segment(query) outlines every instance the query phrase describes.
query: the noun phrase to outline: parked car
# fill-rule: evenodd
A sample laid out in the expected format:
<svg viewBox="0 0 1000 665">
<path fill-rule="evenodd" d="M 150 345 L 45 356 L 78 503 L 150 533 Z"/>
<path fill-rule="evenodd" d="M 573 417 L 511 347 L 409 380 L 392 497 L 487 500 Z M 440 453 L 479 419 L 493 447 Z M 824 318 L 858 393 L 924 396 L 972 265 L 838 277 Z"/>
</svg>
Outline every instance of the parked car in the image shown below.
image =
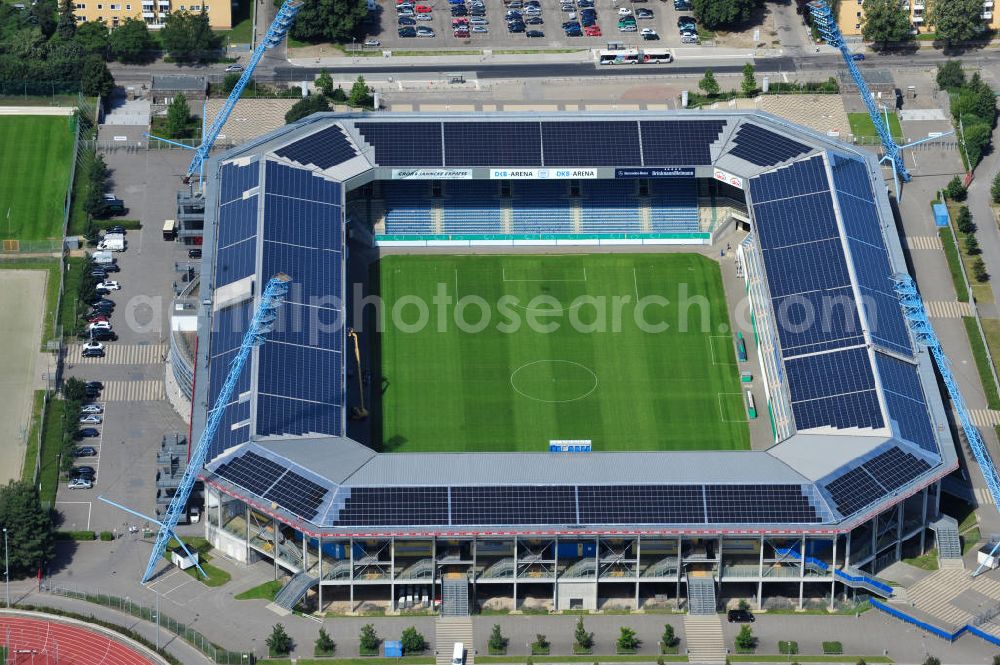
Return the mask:
<svg viewBox="0 0 1000 665">
<path fill-rule="evenodd" d="M 104 386 L 103 382 L 99 381 L 87 381 L 85 384 L 85 388 L 88 389 L 103 390 L 105 386 Z"/>
<path fill-rule="evenodd" d="M 120 272 L 120 266 L 117 265 L 117 263 L 108 263 L 101 266 L 105 271 L 109 273 L 113 273 Z"/>
<path fill-rule="evenodd" d="M 93 323 L 88 324 L 88 330 L 90 331 L 101 328 L 109 330 L 111 329 L 111 325 L 109 321 L 98 321 Z"/>
<path fill-rule="evenodd" d="M 417 24 L 415 18 L 404 16 L 398 18 L 398 25 L 403 26 L 412 26 Z"/>
<path fill-rule="evenodd" d="M 471 31 L 477 33 L 488 33 L 488 27 L 484 25 L 474 25 L 471 27 Z"/>
<path fill-rule="evenodd" d="M 864 61 L 866 57 L 864 53 L 853 53 L 852 56 L 852 60 L 855 61 Z"/>
<path fill-rule="evenodd" d="M 121 286 L 119 282 L 112 280 L 107 280 L 109 281 L 104 281 L 98 284 L 97 287 L 98 288 L 106 289 L 112 291 L 116 291 L 121 289 Z"/>
<path fill-rule="evenodd" d="M 76 447 L 73 453 L 74 457 L 88 457 L 97 456 L 97 451 L 95 447 L 89 446 Z"/>
<path fill-rule="evenodd" d="M 89 341 L 83 345 L 83 350 L 104 350 L 104 345 L 97 341 Z"/>
<path fill-rule="evenodd" d="M 78 438 L 96 438 L 100 436 L 100 431 L 95 428 L 91 427 L 81 428 L 77 433 Z"/>
<path fill-rule="evenodd" d="M 643 8 L 638 8 L 635 12 L 636 18 L 643 19 L 650 19 L 654 18 L 654 13 L 651 9 Z"/>
<path fill-rule="evenodd" d="M 600 27 L 596 25 L 593 25 L 584 27 L 584 32 L 586 36 L 597 37 L 603 36 Z"/>
<path fill-rule="evenodd" d="M 489 22 L 487 18 L 483 17 L 474 17 L 467 22 L 473 25 L 478 25 L 482 26 L 484 25 L 488 25 Z"/>
<path fill-rule="evenodd" d="M 508 22 L 507 27 L 508 31 L 512 33 L 520 33 L 525 32 L 525 24 L 520 21 L 514 21 L 512 22 Z"/>
<path fill-rule="evenodd" d="M 96 476 L 96 471 L 94 467 L 88 466 L 74 466 L 70 471 L 70 477 L 89 476 Z"/>
<path fill-rule="evenodd" d="M 78 478 L 69 482 L 67 488 L 72 490 L 81 489 L 90 489 L 93 487 L 93 483 L 90 481 L 82 478 Z"/>
<path fill-rule="evenodd" d="M 424 5 L 416 5 L 414 9 L 418 13 L 430 13 L 433 11 L 431 6 Z"/>
<path fill-rule="evenodd" d="M 244 67 L 242 65 L 233 63 L 229 65 L 225 68 L 225 72 L 240 72 L 244 71 Z"/>
<path fill-rule="evenodd" d="M 81 407 L 81 413 L 90 414 L 98 414 L 103 413 L 103 406 L 96 404 L 87 404 Z"/>
<path fill-rule="evenodd" d="M 459 6 L 452 8 L 451 13 L 452 17 L 461 16 L 468 16 L 468 10 L 463 6 Z"/>
<path fill-rule="evenodd" d="M 525 19 L 524 23 L 530 25 L 542 25 L 544 22 L 542 18 L 537 16 L 530 17 Z"/>
<path fill-rule="evenodd" d="M 89 276 L 95 278 L 102 280 L 106 279 L 109 273 L 103 268 L 95 268 L 90 271 Z"/>
<path fill-rule="evenodd" d="M 618 15 L 621 16 L 631 16 L 633 12 L 632 11 L 632 10 L 626 7 L 622 7 L 618 9 Z"/>
<path fill-rule="evenodd" d="M 735 609 L 737 610 L 730 610 L 727 615 L 728 622 L 733 623 L 751 623 L 755 622 L 755 618 L 752 613 L 747 610 Z"/>
<path fill-rule="evenodd" d="M 531 38 L 544 38 L 544 32 L 539 30 L 530 30 L 525 33 L 526 37 Z"/>
<path fill-rule="evenodd" d="M 369 47 L 379 47 L 381 44 L 380 40 L 371 38 L 365 40 L 362 46 Z M 189 258 L 191 252 L 195 251 L 199 252 L 199 259 L 200 257 L 200 249 L 196 250 L 189 250 Z"/>
<path fill-rule="evenodd" d="M 402 27 L 398 29 L 398 33 L 399 37 L 404 38 L 411 38 L 416 37 L 416 32 L 415 28 L 411 27 Z"/>
<path fill-rule="evenodd" d="M 417 37 L 421 37 L 432 38 L 436 35 L 433 29 L 425 26 L 421 26 L 416 29 L 416 33 Z"/>
<path fill-rule="evenodd" d="M 98 341 L 118 341 L 118 336 L 114 331 L 105 329 L 97 329 L 90 332 L 90 339 Z"/>
<path fill-rule="evenodd" d="M 419 21 L 431 21 L 433 20 L 433 16 L 432 14 L 428 14 L 424 13 L 426 14 L 417 14 L 416 16 L 416 20 Z"/>
<path fill-rule="evenodd" d="M 469 24 L 469 19 L 464 17 L 452 18 L 452 26 L 465 25 Z"/>
<path fill-rule="evenodd" d="M 95 425 L 102 424 L 103 420 L 102 416 L 95 414 L 88 414 L 79 418 L 78 422 L 81 424 L 93 424 Z"/>
<path fill-rule="evenodd" d="M 100 358 L 105 356 L 105 353 L 103 349 L 84 348 L 81 354 L 81 357 L 86 358 Z"/>
</svg>

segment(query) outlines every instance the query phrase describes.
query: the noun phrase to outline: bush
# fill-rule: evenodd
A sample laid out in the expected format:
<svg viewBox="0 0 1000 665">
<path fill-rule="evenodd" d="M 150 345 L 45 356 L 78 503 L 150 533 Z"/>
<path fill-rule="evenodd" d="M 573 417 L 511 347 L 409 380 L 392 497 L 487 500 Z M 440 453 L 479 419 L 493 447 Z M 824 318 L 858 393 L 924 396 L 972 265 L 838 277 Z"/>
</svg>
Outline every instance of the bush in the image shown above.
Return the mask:
<svg viewBox="0 0 1000 665">
<path fill-rule="evenodd" d="M 375 628 L 372 624 L 366 624 L 360 629 L 359 644 L 359 650 L 362 655 L 375 655 L 378 651 L 380 641 Z"/>
<path fill-rule="evenodd" d="M 965 76 L 960 61 L 956 60 L 951 60 L 939 65 L 936 77 L 936 81 L 939 88 L 944 90 L 961 88 L 965 83 Z"/>
<path fill-rule="evenodd" d="M 96 534 L 92 531 L 58 531 L 54 534 L 55 540 L 68 541 L 96 541 Z"/>
<path fill-rule="evenodd" d="M 290 653 L 293 646 L 293 642 L 281 623 L 273 625 L 271 636 L 266 638 L 265 642 L 272 656 L 283 656 Z"/>
<path fill-rule="evenodd" d="M 640 645 L 640 641 L 637 637 L 635 631 L 628 627 L 622 626 L 620 629 L 620 635 L 617 641 L 617 648 L 619 652 L 631 653 L 636 651 Z"/>
<path fill-rule="evenodd" d="M 423 635 L 417 631 L 415 627 L 412 626 L 403 630 L 401 637 L 401 643 L 404 655 L 413 655 L 421 653 L 427 649 L 427 642 Z"/>
<path fill-rule="evenodd" d="M 584 625 L 583 617 L 579 617 L 577 621 L 574 636 L 574 652 L 588 652 L 592 649 L 594 641 L 593 637 L 593 633 L 588 633 Z"/>
<path fill-rule="evenodd" d="M 974 223 L 970 212 L 967 206 L 960 206 L 956 219 L 956 225 L 959 231 L 966 234 L 970 234 L 976 232 L 976 227 Z"/>
<path fill-rule="evenodd" d="M 928 655 L 928 656 L 923 663 L 923 665 L 941 665 L 941 661 L 937 658 L 933 656 Z"/>
<path fill-rule="evenodd" d="M 960 202 L 965 200 L 967 196 L 967 190 L 963 185 L 961 179 L 957 176 L 955 176 L 944 189 L 944 196 L 954 201 Z"/>
<path fill-rule="evenodd" d="M 332 92 L 329 96 L 333 102 L 343 104 L 347 102 L 348 98 L 347 94 L 339 84 L 338 87 L 332 91 Z"/>
<path fill-rule="evenodd" d="M 749 625 L 743 624 L 735 639 L 735 646 L 737 650 L 744 651 L 749 651 L 754 649 L 757 641 L 753 634 Z"/>
<path fill-rule="evenodd" d="M 327 112 L 331 110 L 329 103 L 324 95 L 310 95 L 296 103 L 285 115 L 285 120 L 286 124 L 290 124 L 317 112 Z"/>
<path fill-rule="evenodd" d="M 972 256 L 980 255 L 981 251 L 977 238 L 974 234 L 968 234 L 965 239 L 965 253 Z"/>
<path fill-rule="evenodd" d="M 488 643 L 488 648 L 491 655 L 505 655 L 508 639 L 502 634 L 500 624 L 494 624 Z"/>
<path fill-rule="evenodd" d="M 778 644 L 779 653 L 785 655 L 793 655 L 798 654 L 798 645 L 796 641 L 779 641 Z"/>
<path fill-rule="evenodd" d="M 982 283 L 989 281 L 989 273 L 988 273 L 984 262 L 981 257 L 977 257 L 973 263 L 972 266 L 973 277 L 977 282 Z"/>
<path fill-rule="evenodd" d="M 325 630 L 322 626 L 319 630 L 319 635 L 315 642 L 314 655 L 319 656 L 331 656 L 335 654 L 336 645 L 334 641 Z"/>
<path fill-rule="evenodd" d="M 541 634 L 536 634 L 536 641 L 530 645 L 532 655 L 546 655 L 549 653 L 550 645 L 545 635 Z"/>
<path fill-rule="evenodd" d="M 106 542 L 114 540 L 114 534 L 109 531 L 102 531 L 100 534 L 100 540 Z"/>
<path fill-rule="evenodd" d="M 665 624 L 664 631 L 661 640 L 664 647 L 669 648 L 676 647 L 679 641 L 675 634 L 675 630 L 671 624 Z"/>
<path fill-rule="evenodd" d="M 823 653 L 827 655 L 838 655 L 843 653 L 842 643 L 838 641 L 824 641 L 822 644 Z"/>
</svg>

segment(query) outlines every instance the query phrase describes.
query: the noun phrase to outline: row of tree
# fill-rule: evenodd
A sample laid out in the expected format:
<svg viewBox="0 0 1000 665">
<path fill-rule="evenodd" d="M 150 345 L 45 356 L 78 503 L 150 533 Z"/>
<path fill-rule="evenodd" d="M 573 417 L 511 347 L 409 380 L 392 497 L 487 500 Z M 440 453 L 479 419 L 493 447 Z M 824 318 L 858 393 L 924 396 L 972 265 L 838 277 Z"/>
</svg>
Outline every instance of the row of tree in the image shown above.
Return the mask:
<svg viewBox="0 0 1000 665">
<path fill-rule="evenodd" d="M 334 89 L 332 77 L 324 70 L 315 81 L 318 93 L 307 96 L 295 104 L 285 115 L 286 124 L 291 124 L 314 113 L 332 111 L 331 103 L 345 104 L 356 108 L 371 109 L 374 103 L 372 91 L 360 74 L 352 86 L 350 93 L 346 93 L 339 85 Z"/>
<path fill-rule="evenodd" d="M 981 17 L 983 6 L 981 0 L 929 0 L 926 15 L 926 24 L 934 28 L 938 39 L 949 44 L 967 41 L 975 39 L 983 29 L 983 21 Z M 862 35 L 865 40 L 874 44 L 876 48 L 883 48 L 890 44 L 900 44 L 913 39 L 909 6 L 896 0 L 864 0 L 863 4 Z"/>
<path fill-rule="evenodd" d="M 939 66 L 936 78 L 938 87 L 949 92 L 951 96 L 951 111 L 968 159 L 970 169 L 974 169 L 991 146 L 992 134 L 997 118 L 996 96 L 992 89 L 980 76 L 977 72 L 967 79 L 959 60 L 951 60 Z"/>
</svg>

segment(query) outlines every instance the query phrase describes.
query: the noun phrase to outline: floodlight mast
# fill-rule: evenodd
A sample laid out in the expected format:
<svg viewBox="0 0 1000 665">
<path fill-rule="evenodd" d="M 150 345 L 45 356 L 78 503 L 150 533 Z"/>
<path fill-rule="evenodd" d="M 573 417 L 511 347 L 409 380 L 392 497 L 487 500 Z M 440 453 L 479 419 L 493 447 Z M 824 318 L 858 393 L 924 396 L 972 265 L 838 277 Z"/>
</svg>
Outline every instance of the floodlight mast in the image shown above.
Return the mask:
<svg viewBox="0 0 1000 665">
<path fill-rule="evenodd" d="M 174 531 L 186 508 L 197 477 L 202 470 L 212 441 L 220 424 L 226 407 L 230 402 L 243 369 L 254 347 L 261 345 L 277 317 L 277 308 L 281 305 L 288 290 L 291 278 L 284 274 L 277 274 L 269 280 L 244 337 L 238 353 L 231 363 L 225 382 L 215 400 L 215 407 L 209 411 L 208 421 L 193 451 L 163 520 L 159 523 L 159 530 L 142 581 L 147 582 L 152 576 L 170 540 L 175 538 L 181 545 L 190 554 Z M 127 511 L 134 514 L 139 513 L 123 507 Z"/>
</svg>

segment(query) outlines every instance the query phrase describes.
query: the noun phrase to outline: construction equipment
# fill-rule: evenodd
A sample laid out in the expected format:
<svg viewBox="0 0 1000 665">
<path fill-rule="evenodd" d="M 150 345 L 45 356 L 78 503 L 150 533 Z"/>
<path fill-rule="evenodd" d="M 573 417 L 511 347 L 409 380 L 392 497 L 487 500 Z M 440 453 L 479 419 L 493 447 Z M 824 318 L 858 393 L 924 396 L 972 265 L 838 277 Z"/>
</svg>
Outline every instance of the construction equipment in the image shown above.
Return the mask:
<svg viewBox="0 0 1000 665">
<path fill-rule="evenodd" d="M 142 581 L 144 583 L 151 578 L 170 540 L 175 539 L 190 557 L 191 553 L 174 531 L 184 515 L 198 475 L 202 471 L 209 449 L 224 415 L 226 408 L 231 402 L 241 373 L 254 347 L 261 345 L 277 317 L 276 310 L 281 305 L 288 290 L 291 278 L 284 274 L 277 274 L 269 280 L 243 338 L 239 351 L 231 363 L 224 384 L 215 399 L 215 407 L 210 410 L 205 427 L 191 454 L 189 461 L 162 521 L 154 520 L 126 507 L 102 498 L 106 502 L 121 508 L 130 513 L 149 519 L 160 526 Z M 204 571 L 198 566 L 199 571 L 204 575 Z"/>
<path fill-rule="evenodd" d="M 353 342 L 359 393 L 359 406 L 355 406 L 351 411 L 351 418 L 355 420 L 362 420 L 368 417 L 368 412 L 365 407 L 364 392 L 358 334 L 354 329 L 348 329 L 347 334 Z"/>
</svg>

